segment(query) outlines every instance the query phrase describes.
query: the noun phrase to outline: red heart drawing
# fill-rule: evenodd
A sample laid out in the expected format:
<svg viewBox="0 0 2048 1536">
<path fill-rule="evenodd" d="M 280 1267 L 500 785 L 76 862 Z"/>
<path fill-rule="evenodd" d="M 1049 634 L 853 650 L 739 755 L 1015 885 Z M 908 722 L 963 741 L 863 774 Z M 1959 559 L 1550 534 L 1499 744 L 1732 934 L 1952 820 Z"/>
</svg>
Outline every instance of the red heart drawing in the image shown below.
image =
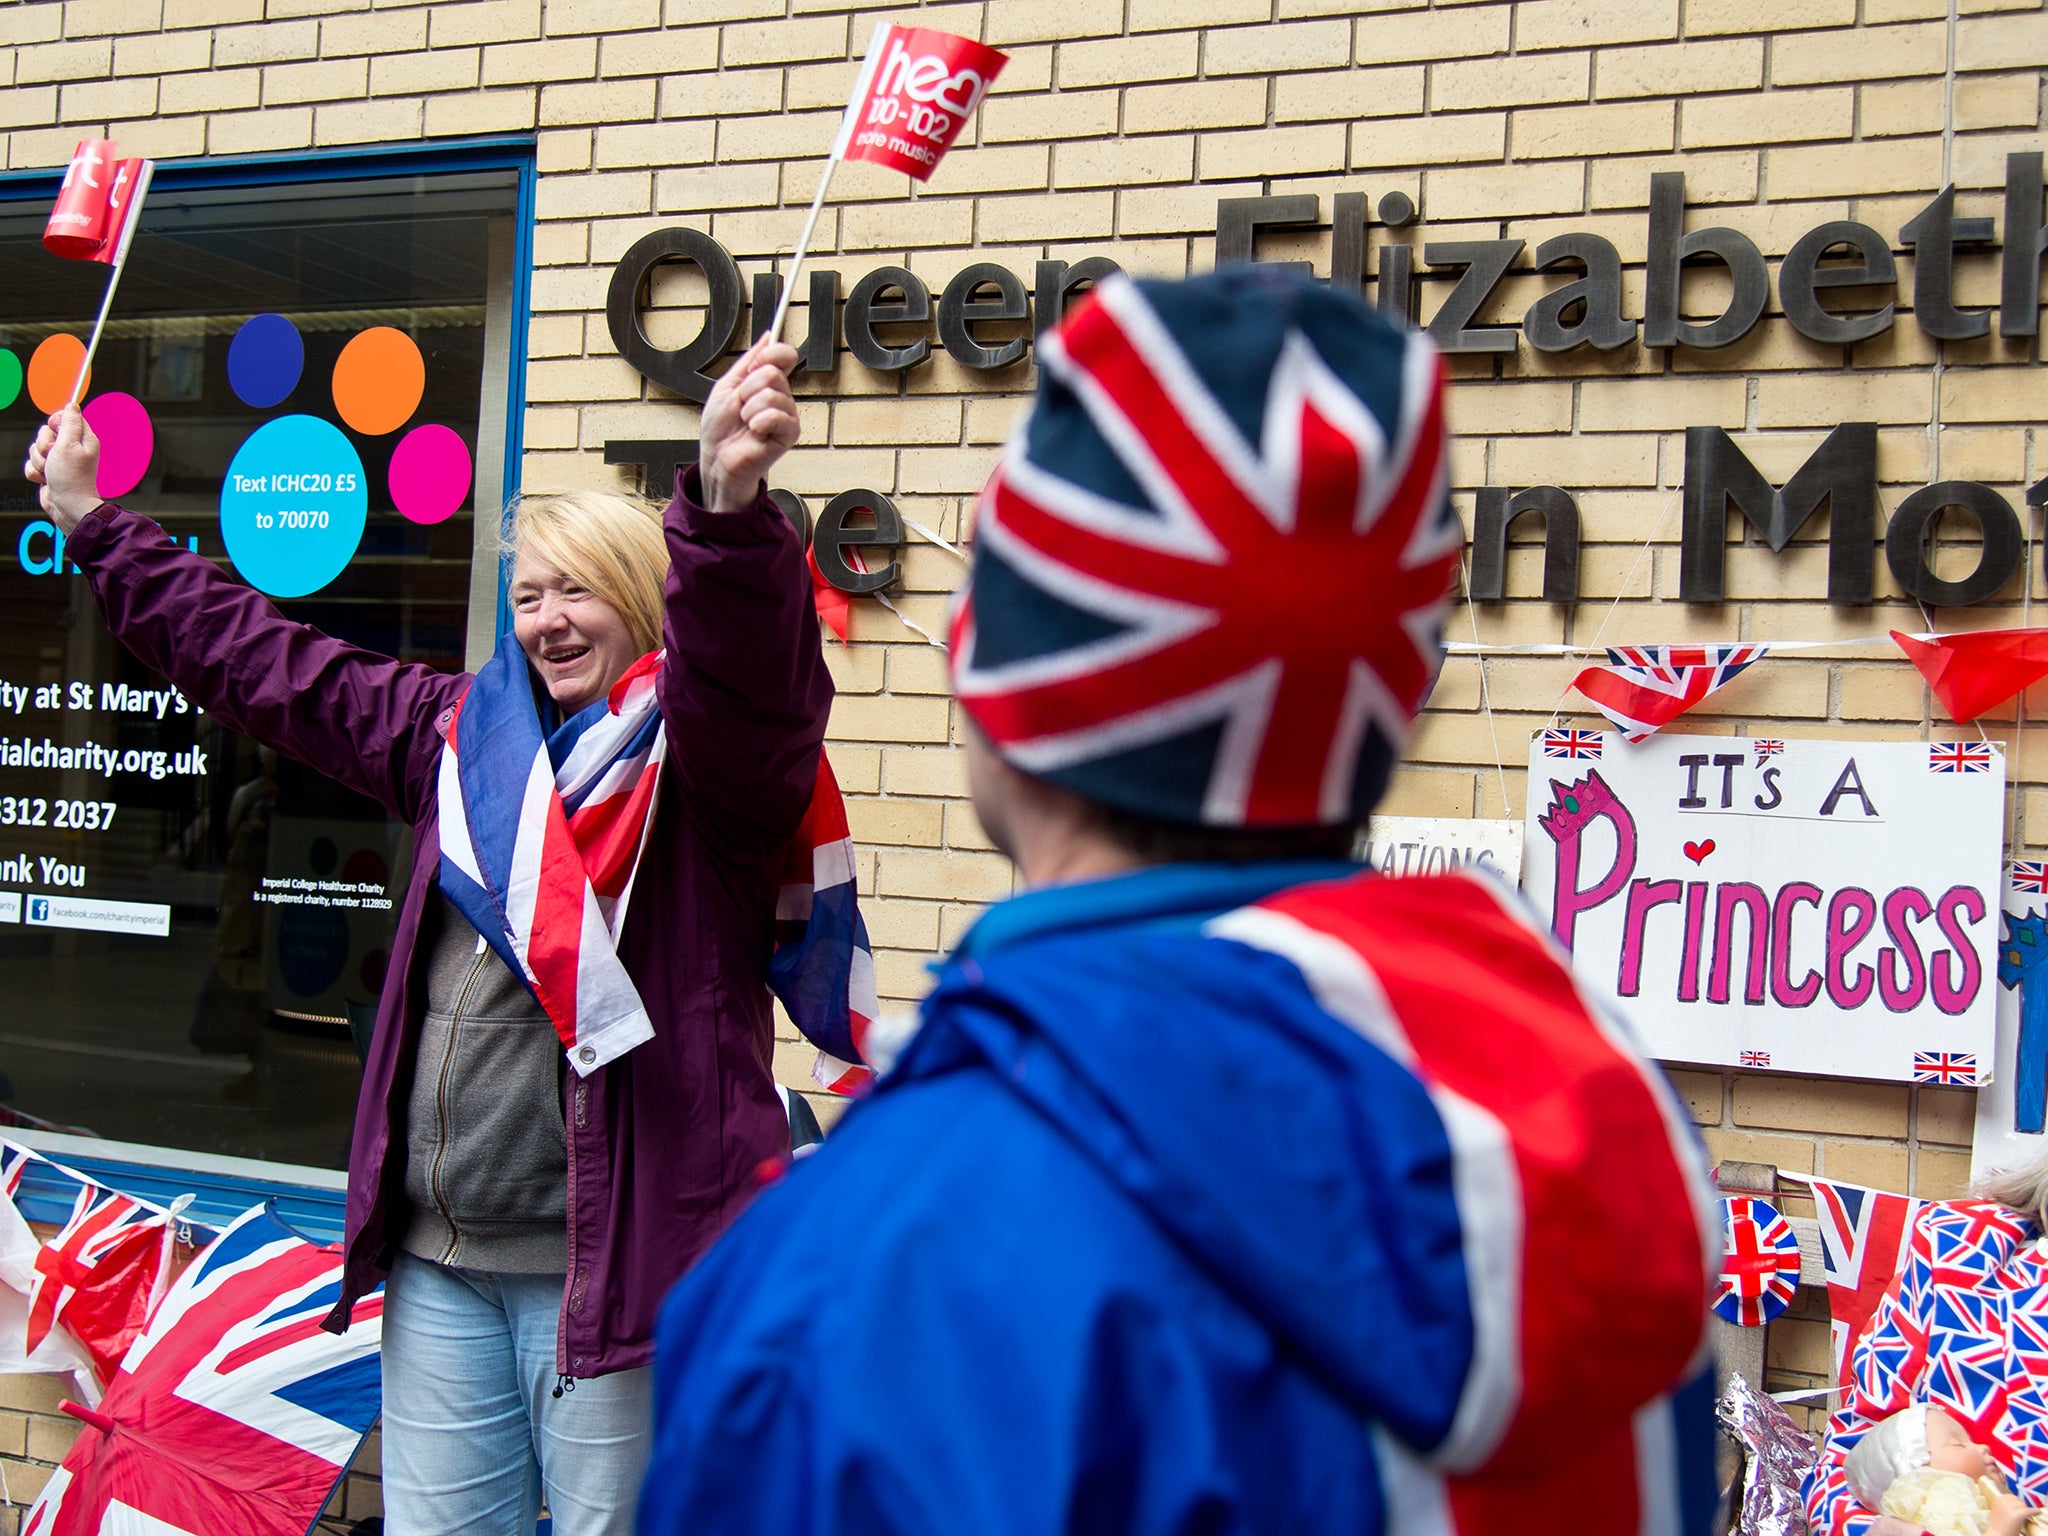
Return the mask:
<svg viewBox="0 0 2048 1536">
<path fill-rule="evenodd" d="M 1716 843 L 1712 838 L 1699 842 L 1688 842 L 1683 845 L 1684 855 L 1697 865 L 1703 863 L 1704 859 L 1715 851 Z"/>
</svg>

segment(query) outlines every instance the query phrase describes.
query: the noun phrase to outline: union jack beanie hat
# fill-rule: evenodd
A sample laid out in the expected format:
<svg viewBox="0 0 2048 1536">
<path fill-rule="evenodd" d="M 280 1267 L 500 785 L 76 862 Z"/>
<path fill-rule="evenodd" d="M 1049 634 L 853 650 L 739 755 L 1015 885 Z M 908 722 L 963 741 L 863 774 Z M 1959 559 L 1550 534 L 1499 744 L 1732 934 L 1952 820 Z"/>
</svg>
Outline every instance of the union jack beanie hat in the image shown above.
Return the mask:
<svg viewBox="0 0 2048 1536">
<path fill-rule="evenodd" d="M 1252 829 L 1362 822 L 1380 795 L 1442 663 L 1441 631 L 1462 549 L 1462 528 L 1448 504 L 1440 358 L 1426 336 L 1395 328 L 1356 297 L 1275 268 L 1234 265 L 1185 282 L 1106 280 L 1039 346 L 1040 392 L 978 503 L 975 565 L 953 617 L 951 662 L 955 694 L 999 754 L 1014 767 L 1120 809 L 1168 822 Z"/>
</svg>

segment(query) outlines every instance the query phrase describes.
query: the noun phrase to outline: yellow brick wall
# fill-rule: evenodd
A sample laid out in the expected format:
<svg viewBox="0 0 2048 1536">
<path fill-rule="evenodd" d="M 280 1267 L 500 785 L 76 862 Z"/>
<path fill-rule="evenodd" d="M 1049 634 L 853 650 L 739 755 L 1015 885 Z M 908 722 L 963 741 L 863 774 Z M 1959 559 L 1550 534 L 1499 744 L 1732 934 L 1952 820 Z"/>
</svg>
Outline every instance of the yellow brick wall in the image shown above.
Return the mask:
<svg viewBox="0 0 2048 1536">
<path fill-rule="evenodd" d="M 1218 196 L 1313 193 L 1327 224 L 1337 192 L 1407 193 L 1422 216 L 1400 241 L 1525 238 L 1591 229 L 1621 248 L 1627 313 L 1640 316 L 1650 175 L 1684 171 L 1692 229 L 1718 223 L 1749 233 L 1772 262 L 1822 220 L 1856 218 L 1892 236 L 1949 179 L 1962 215 L 1998 215 L 2005 154 L 2039 147 L 2048 22 L 2034 0 L 1651 0 L 1015 0 L 886 7 L 841 0 L 21 0 L 0 6 L 0 136 L 8 169 L 57 165 L 87 131 L 156 157 L 239 154 L 482 134 L 533 133 L 541 169 L 524 479 L 528 487 L 624 484 L 600 459 L 607 436 L 693 436 L 694 410 L 645 383 L 616 356 L 602 316 L 611 263 L 640 235 L 676 223 L 710 232 L 752 277 L 790 248 L 871 26 L 891 14 L 978 36 L 1012 57 L 973 134 L 923 190 L 869 166 L 843 170 L 816 248 L 846 279 L 898 262 L 936 286 L 977 258 L 1029 275 L 1035 259 L 1110 255 L 1138 273 L 1181 275 L 1212 263 Z M 1510 602 L 1475 614 L 1484 640 L 1561 642 L 1844 637 L 1925 624 L 1878 561 L 1879 603 L 1859 612 L 1824 606 L 1825 551 L 1812 532 L 1782 558 L 1751 541 L 1730 549 L 1725 606 L 1676 601 L 1683 428 L 1718 422 L 1780 483 L 1837 420 L 1878 420 L 1883 506 L 1941 475 L 1985 480 L 2013 502 L 2045 470 L 2035 441 L 2048 390 L 2032 346 L 1996 338 L 1938 346 L 1913 321 L 1906 259 L 1895 329 L 1848 352 L 1804 341 L 1773 307 L 1746 340 L 1717 352 L 1534 353 L 1457 363 L 1455 480 L 1467 519 L 1475 486 L 1559 483 L 1580 499 L 1587 534 L 1580 606 L 1567 613 L 1539 601 L 1540 552 L 1518 548 L 1509 561 Z M 830 749 L 850 804 L 883 993 L 907 1005 L 926 985 L 925 964 L 1013 881 L 965 806 L 955 715 L 936 653 L 874 602 L 858 603 L 852 646 L 829 653 L 840 686 Z M 835 377 L 800 380 L 806 441 L 776 478 L 813 502 L 853 485 L 890 493 L 906 516 L 958 541 L 974 495 L 1031 385 L 1029 364 L 978 376 L 940 354 L 907 375 L 876 375 L 846 356 Z M 1687 1071 L 1677 1077 L 1714 1152 L 1933 1194 L 1955 1193 L 1967 1177 L 1970 1093 Z M 1522 811 L 1524 740 L 1558 706 L 1570 663 L 1499 657 L 1486 664 L 1506 782 L 1498 782 L 1473 659 L 1452 661 L 1386 810 L 1465 817 Z M 1717 695 L 1691 730 L 1916 738 L 1944 732 L 1946 718 L 1895 654 L 1848 648 L 1771 660 Z M 0 1401 L 0 1459 L 18 1501 L 61 1437 L 36 1389 Z M 905 552 L 902 613 L 935 631 L 959 567 L 936 547 Z M 2022 845 L 2048 845 L 2048 754 L 2030 750 L 2013 810 Z M 2030 512 L 2027 578 L 1949 626 L 2020 623 L 2044 592 Z M 702 288 L 663 276 L 649 329 L 672 344 L 692 333 Z M 1328 227 L 1266 236 L 1260 254 L 1329 266 Z M 1810 1371 L 1823 1325 L 1807 1320 L 1773 1335 L 1774 1367 Z M 1552 279 L 1512 278 L 1478 323 L 1510 324 Z M 1996 261 L 1964 259 L 1958 301 L 1996 302 Z M 1687 307 L 1706 314 L 1726 285 L 1704 272 L 1687 277 Z M 777 1068 L 802 1085 L 810 1053 L 787 1042 Z M 1421 283 L 1426 318 L 1449 284 Z"/>
</svg>

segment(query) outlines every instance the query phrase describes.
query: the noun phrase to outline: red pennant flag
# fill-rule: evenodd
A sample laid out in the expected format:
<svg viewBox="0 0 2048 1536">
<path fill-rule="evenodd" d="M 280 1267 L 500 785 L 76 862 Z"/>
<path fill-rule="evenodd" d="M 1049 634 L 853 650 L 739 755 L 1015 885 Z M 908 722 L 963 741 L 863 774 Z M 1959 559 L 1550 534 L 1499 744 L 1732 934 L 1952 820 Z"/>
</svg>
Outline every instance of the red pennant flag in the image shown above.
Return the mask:
<svg viewBox="0 0 2048 1536">
<path fill-rule="evenodd" d="M 66 1226 L 35 1257 L 37 1274 L 28 1301 L 27 1344 L 32 1353 L 55 1326 L 61 1326 L 83 1345 L 102 1384 L 108 1380 L 144 1324 L 165 1280 L 170 1252 L 170 1216 L 124 1196 L 88 1185 L 81 1188 Z"/>
<path fill-rule="evenodd" d="M 920 180 L 928 179 L 971 117 L 1006 62 L 1008 56 L 973 40 L 945 32 L 891 24 L 880 27 L 873 37 L 834 148 L 834 157 L 880 164 Z"/>
<path fill-rule="evenodd" d="M 1916 667 L 1957 724 L 1968 724 L 2048 674 L 2048 629 L 2036 628 L 1960 633 L 1921 640 L 1895 630 L 1890 635 Z"/>
<path fill-rule="evenodd" d="M 820 569 L 813 548 L 807 548 L 806 557 L 810 572 L 815 605 L 820 621 L 833 631 L 843 644 L 848 642 L 850 623 L 850 598 L 846 593 L 831 585 Z M 846 551 L 851 559 L 854 552 L 850 549 Z"/>
<path fill-rule="evenodd" d="M 78 143 L 42 239 L 47 248 L 64 259 L 90 259 L 113 265 L 123 244 L 123 238 L 141 198 L 137 195 L 146 162 L 140 159 L 119 159 L 117 144 L 107 140 L 86 140 Z"/>
</svg>

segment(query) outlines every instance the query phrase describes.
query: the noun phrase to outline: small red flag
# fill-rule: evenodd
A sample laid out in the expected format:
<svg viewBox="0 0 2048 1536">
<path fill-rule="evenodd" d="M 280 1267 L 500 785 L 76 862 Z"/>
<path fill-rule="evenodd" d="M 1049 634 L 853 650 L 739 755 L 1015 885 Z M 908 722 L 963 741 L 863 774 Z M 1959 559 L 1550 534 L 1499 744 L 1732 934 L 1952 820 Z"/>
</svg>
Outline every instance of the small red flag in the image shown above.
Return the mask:
<svg viewBox="0 0 2048 1536">
<path fill-rule="evenodd" d="M 1007 55 L 963 36 L 891 23 L 876 29 L 834 147 L 835 157 L 879 164 L 925 181 L 971 117 L 1006 62 Z"/>
<path fill-rule="evenodd" d="M 1968 724 L 2048 674 L 2048 629 L 2033 628 L 1949 634 L 1924 641 L 1895 630 L 1890 633 L 1957 724 Z"/>
<path fill-rule="evenodd" d="M 848 642 L 850 623 L 850 598 L 846 593 L 831 585 L 822 573 L 813 548 L 805 551 L 810 572 L 815 606 L 819 619 L 836 634 L 843 644 Z"/>
<path fill-rule="evenodd" d="M 137 190 L 143 179 L 144 159 L 120 159 L 115 141 L 89 139 L 78 143 L 42 239 L 47 249 L 66 259 L 90 259 L 113 265 L 121 249 L 126 228 L 140 201 Z"/>
</svg>

